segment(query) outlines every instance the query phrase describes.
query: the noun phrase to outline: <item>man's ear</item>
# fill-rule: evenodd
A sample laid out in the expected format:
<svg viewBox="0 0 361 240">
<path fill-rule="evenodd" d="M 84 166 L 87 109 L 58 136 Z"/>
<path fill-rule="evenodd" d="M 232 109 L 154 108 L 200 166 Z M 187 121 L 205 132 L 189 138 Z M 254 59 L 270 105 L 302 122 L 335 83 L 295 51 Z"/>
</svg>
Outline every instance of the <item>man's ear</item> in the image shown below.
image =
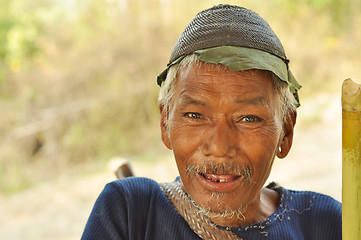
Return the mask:
<svg viewBox="0 0 361 240">
<path fill-rule="evenodd" d="M 166 108 L 163 104 L 159 104 L 159 108 L 161 116 L 160 124 L 161 130 L 161 134 L 162 140 L 164 144 L 168 149 L 172 150 L 172 147 L 170 143 L 169 134 L 167 123 L 168 117 L 168 108 Z"/>
<path fill-rule="evenodd" d="M 289 111 L 286 115 L 284 121 L 283 132 L 283 136 L 280 140 L 280 142 L 277 151 L 277 157 L 279 158 L 283 158 L 287 156 L 291 148 L 293 141 L 294 127 L 296 122 L 297 114 L 296 110 L 294 111 Z"/>
</svg>

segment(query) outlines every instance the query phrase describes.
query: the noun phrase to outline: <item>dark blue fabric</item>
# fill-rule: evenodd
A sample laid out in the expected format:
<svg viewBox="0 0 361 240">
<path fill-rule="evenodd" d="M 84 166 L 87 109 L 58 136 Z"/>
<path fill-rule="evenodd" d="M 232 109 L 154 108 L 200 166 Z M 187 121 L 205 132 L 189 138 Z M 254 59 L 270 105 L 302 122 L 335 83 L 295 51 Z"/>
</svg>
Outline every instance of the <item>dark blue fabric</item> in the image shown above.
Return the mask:
<svg viewBox="0 0 361 240">
<path fill-rule="evenodd" d="M 185 239 L 189 240 L 200 239 L 189 227 L 182 217 L 177 213 L 159 187 L 158 183 L 150 179 L 133 177 L 115 181 L 106 185 L 96 202 L 86 225 L 82 238 L 84 240 L 94 239 L 98 240 L 105 239 L 149 239 L 160 240 Z M 313 240 L 337 240 L 342 239 L 341 232 L 341 203 L 327 196 L 318 193 L 301 191 L 294 191 L 281 188 L 277 190 L 281 196 L 281 202 L 276 212 L 263 222 L 247 226 L 229 229 L 239 236 L 247 240 L 259 239 L 292 240 L 302 239 Z"/>
</svg>

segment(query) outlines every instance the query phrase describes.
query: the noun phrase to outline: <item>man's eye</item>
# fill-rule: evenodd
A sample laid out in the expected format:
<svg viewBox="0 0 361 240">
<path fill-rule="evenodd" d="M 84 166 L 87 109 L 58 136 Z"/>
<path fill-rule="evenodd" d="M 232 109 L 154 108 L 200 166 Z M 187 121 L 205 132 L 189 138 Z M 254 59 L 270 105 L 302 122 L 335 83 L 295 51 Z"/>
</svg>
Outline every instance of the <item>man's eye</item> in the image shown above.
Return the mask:
<svg viewBox="0 0 361 240">
<path fill-rule="evenodd" d="M 245 116 L 241 118 L 240 122 L 251 123 L 256 122 L 260 122 L 261 120 L 259 117 L 251 115 L 252 116 Z"/>
<path fill-rule="evenodd" d="M 189 113 L 185 113 L 184 116 L 194 119 L 198 119 L 202 118 L 202 115 L 199 113 L 191 112 L 187 112 Z"/>
</svg>

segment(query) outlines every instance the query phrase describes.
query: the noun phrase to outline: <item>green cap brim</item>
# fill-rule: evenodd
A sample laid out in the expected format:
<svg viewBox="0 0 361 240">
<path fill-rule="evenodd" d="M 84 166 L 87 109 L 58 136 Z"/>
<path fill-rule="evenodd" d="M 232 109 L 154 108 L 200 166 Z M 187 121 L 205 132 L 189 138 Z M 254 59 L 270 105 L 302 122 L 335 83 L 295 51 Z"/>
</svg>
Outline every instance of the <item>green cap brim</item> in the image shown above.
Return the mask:
<svg viewBox="0 0 361 240">
<path fill-rule="evenodd" d="M 265 70 L 274 73 L 278 78 L 287 83 L 297 102 L 297 107 L 300 106 L 299 98 L 297 93 L 301 86 L 296 80 L 292 73 L 288 68 L 287 64 L 281 59 L 269 53 L 256 49 L 251 48 L 228 46 L 222 46 L 193 51 L 197 56 L 198 60 L 209 63 L 226 65 L 231 71 L 242 71 L 254 69 Z M 166 69 L 159 75 L 157 81 L 159 86 L 165 80 L 169 68 L 174 65 L 180 62 L 186 56 L 182 56 L 177 59 L 168 65 Z"/>
</svg>

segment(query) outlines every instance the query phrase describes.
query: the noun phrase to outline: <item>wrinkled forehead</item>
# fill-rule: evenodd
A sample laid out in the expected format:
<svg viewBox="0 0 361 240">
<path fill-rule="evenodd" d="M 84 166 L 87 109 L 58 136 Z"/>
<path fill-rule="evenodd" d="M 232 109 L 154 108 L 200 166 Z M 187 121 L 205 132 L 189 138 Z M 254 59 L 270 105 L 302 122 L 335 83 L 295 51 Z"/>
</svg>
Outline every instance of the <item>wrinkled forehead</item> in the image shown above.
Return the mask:
<svg viewBox="0 0 361 240">
<path fill-rule="evenodd" d="M 272 77 L 272 73 L 270 71 L 257 69 L 252 69 L 241 71 L 234 71 L 230 70 L 227 66 L 220 64 L 207 63 L 199 60 L 195 60 L 195 61 L 188 64 L 180 67 L 176 77 L 176 81 L 181 85 L 188 84 L 194 84 L 213 85 L 216 87 L 221 88 L 225 83 L 234 84 L 247 87 L 246 86 L 254 84 L 259 84 L 261 85 L 266 84 L 273 83 Z M 275 88 L 272 85 L 271 88 Z"/>
<path fill-rule="evenodd" d="M 274 89 L 274 85 L 269 72 L 255 69 L 243 71 L 232 71 L 225 65 L 205 63 L 199 61 L 184 67 L 178 72 L 176 87 L 175 86 L 176 96 L 180 97 L 184 95 L 190 96 L 195 95 L 199 95 L 203 97 L 211 96 L 218 97 L 225 95 L 235 99 L 257 98 L 272 99 L 275 93 Z"/>
</svg>

